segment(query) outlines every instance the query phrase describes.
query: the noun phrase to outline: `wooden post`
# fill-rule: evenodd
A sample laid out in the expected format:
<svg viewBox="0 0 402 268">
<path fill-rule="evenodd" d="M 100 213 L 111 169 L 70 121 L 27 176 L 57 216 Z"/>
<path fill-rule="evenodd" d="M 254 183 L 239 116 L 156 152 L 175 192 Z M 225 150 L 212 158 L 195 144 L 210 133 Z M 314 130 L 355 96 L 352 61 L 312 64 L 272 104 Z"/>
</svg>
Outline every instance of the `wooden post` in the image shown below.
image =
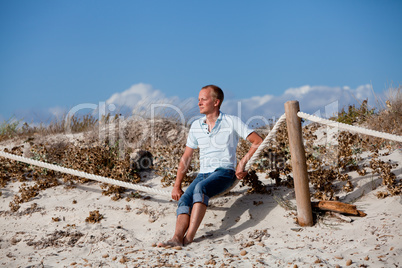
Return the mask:
<svg viewBox="0 0 402 268">
<path fill-rule="evenodd" d="M 289 101 L 285 103 L 285 110 L 288 133 L 290 148 L 292 168 L 294 180 L 294 185 L 296 198 L 297 208 L 298 222 L 300 226 L 313 226 L 313 221 L 312 210 L 310 196 L 305 153 L 302 134 L 301 119 L 297 116 L 297 112 L 299 112 L 299 101 Z"/>
</svg>

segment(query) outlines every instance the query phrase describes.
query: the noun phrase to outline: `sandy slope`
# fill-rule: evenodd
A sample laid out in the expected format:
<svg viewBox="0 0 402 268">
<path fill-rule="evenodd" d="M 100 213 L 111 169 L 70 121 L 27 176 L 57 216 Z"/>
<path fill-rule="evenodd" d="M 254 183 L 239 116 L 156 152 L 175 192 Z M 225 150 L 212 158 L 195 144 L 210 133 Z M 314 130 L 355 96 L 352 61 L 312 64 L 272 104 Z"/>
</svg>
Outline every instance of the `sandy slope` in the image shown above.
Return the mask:
<svg viewBox="0 0 402 268">
<path fill-rule="evenodd" d="M 369 215 L 363 218 L 353 217 L 351 223 L 328 217 L 320 218 L 313 227 L 300 228 L 294 221 L 295 211 L 278 204 L 285 200 L 295 205 L 294 191 L 286 188 L 271 186 L 272 193 L 268 195 L 244 195 L 245 188 L 236 187 L 233 193 L 213 200 L 193 244 L 183 248 L 158 248 L 153 246 L 157 241 L 170 239 L 174 228 L 176 203 L 155 195 L 147 198 L 114 201 L 102 194 L 98 183 L 93 182 L 70 189 L 60 186 L 43 191 L 31 201 L 23 204 L 17 213 L 10 212 L 8 205 L 18 191 L 20 183 L 11 183 L 5 189 L 1 189 L 0 206 L 0 267 L 62 267 L 66 266 L 119 267 L 147 267 L 160 266 L 203 267 L 208 266 L 251 267 L 333 267 L 337 265 L 344 267 L 351 261 L 350 267 L 398 267 L 402 265 L 402 200 L 400 196 L 378 199 L 374 193 L 383 189 L 379 178 L 370 173 L 361 178 L 356 172 L 351 172 L 352 182 L 356 186 L 354 192 L 341 194 L 341 201 L 352 202 Z M 400 180 L 402 173 L 402 152 L 400 149 L 382 159 L 400 163 L 394 172 Z M 98 210 L 105 217 L 98 223 L 85 223 L 90 211 Z M 143 184 L 160 186 L 160 178 L 148 172 Z M 260 178 L 267 184 L 271 184 L 260 173 Z"/>
</svg>

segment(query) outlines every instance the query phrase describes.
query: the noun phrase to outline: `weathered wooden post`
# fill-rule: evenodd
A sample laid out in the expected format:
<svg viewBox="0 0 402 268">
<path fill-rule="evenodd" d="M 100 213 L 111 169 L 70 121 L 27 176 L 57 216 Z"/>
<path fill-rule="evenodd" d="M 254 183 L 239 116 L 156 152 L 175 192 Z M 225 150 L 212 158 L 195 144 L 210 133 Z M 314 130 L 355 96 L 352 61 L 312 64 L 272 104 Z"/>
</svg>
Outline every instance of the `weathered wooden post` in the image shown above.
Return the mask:
<svg viewBox="0 0 402 268">
<path fill-rule="evenodd" d="M 300 226 L 313 226 L 313 221 L 312 210 L 310 196 L 305 153 L 302 134 L 301 119 L 297 116 L 297 112 L 300 110 L 298 101 L 289 101 L 285 103 L 285 110 L 288 133 L 290 148 L 292 168 L 294 180 L 294 184 L 297 207 L 298 222 Z"/>
</svg>

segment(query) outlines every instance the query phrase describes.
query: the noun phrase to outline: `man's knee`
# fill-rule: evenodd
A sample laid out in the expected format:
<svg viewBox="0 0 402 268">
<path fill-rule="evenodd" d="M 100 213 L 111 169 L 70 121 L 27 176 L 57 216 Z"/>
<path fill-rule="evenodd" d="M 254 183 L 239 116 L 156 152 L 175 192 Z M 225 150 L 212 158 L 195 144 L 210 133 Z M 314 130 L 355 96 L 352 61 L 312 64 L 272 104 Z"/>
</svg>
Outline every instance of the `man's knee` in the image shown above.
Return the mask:
<svg viewBox="0 0 402 268">
<path fill-rule="evenodd" d="M 186 214 L 190 215 L 191 213 L 191 207 L 189 206 L 185 206 L 186 205 L 182 206 L 179 206 L 176 211 L 176 215 L 178 216 L 182 214 Z"/>
<path fill-rule="evenodd" d="M 195 186 L 193 193 L 194 194 L 206 194 L 206 187 L 203 185 L 205 184 L 199 183 Z"/>
<path fill-rule="evenodd" d="M 209 200 L 209 196 L 205 195 L 207 194 L 199 193 L 194 193 L 193 198 L 193 203 L 202 203 L 206 205 L 207 206 L 208 206 Z"/>
</svg>

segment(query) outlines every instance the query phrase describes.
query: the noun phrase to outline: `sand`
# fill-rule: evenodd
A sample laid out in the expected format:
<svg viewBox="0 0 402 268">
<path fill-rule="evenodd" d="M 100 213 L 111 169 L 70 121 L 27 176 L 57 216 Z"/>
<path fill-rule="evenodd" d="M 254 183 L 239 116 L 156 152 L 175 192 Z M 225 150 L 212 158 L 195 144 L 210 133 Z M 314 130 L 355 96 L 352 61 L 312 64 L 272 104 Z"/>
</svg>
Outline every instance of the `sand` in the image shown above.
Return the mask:
<svg viewBox="0 0 402 268">
<path fill-rule="evenodd" d="M 27 203 L 23 203 L 18 212 L 10 212 L 9 203 L 18 192 L 20 182 L 11 183 L 1 190 L 0 205 L 0 267 L 7 267 L 208 267 L 337 267 L 398 267 L 402 264 L 402 197 L 398 196 L 377 199 L 376 193 L 385 189 L 377 175 L 369 173 L 363 177 L 354 172 L 350 172 L 351 180 L 355 186 L 355 191 L 341 194 L 341 201 L 353 204 L 366 213 L 366 217 L 347 216 L 346 221 L 328 215 L 319 217 L 314 227 L 301 227 L 295 223 L 296 211 L 292 209 L 296 203 L 293 189 L 277 187 L 262 174 L 258 174 L 262 181 L 270 186 L 271 195 L 245 194 L 246 188 L 238 186 L 228 195 L 212 200 L 194 242 L 186 247 L 166 248 L 155 247 L 155 243 L 170 239 L 174 231 L 176 202 L 156 195 L 145 195 L 137 199 L 112 201 L 110 197 L 101 195 L 100 183 L 90 182 L 69 190 L 62 185 L 42 191 L 39 195 Z M 393 171 L 400 180 L 402 175 L 402 149 L 397 149 L 390 155 L 380 158 L 400 164 Z M 144 172 L 142 176 L 145 184 L 162 189 L 159 177 L 150 172 Z M 104 217 L 97 223 L 85 222 L 92 211 L 98 211 Z"/>
</svg>

